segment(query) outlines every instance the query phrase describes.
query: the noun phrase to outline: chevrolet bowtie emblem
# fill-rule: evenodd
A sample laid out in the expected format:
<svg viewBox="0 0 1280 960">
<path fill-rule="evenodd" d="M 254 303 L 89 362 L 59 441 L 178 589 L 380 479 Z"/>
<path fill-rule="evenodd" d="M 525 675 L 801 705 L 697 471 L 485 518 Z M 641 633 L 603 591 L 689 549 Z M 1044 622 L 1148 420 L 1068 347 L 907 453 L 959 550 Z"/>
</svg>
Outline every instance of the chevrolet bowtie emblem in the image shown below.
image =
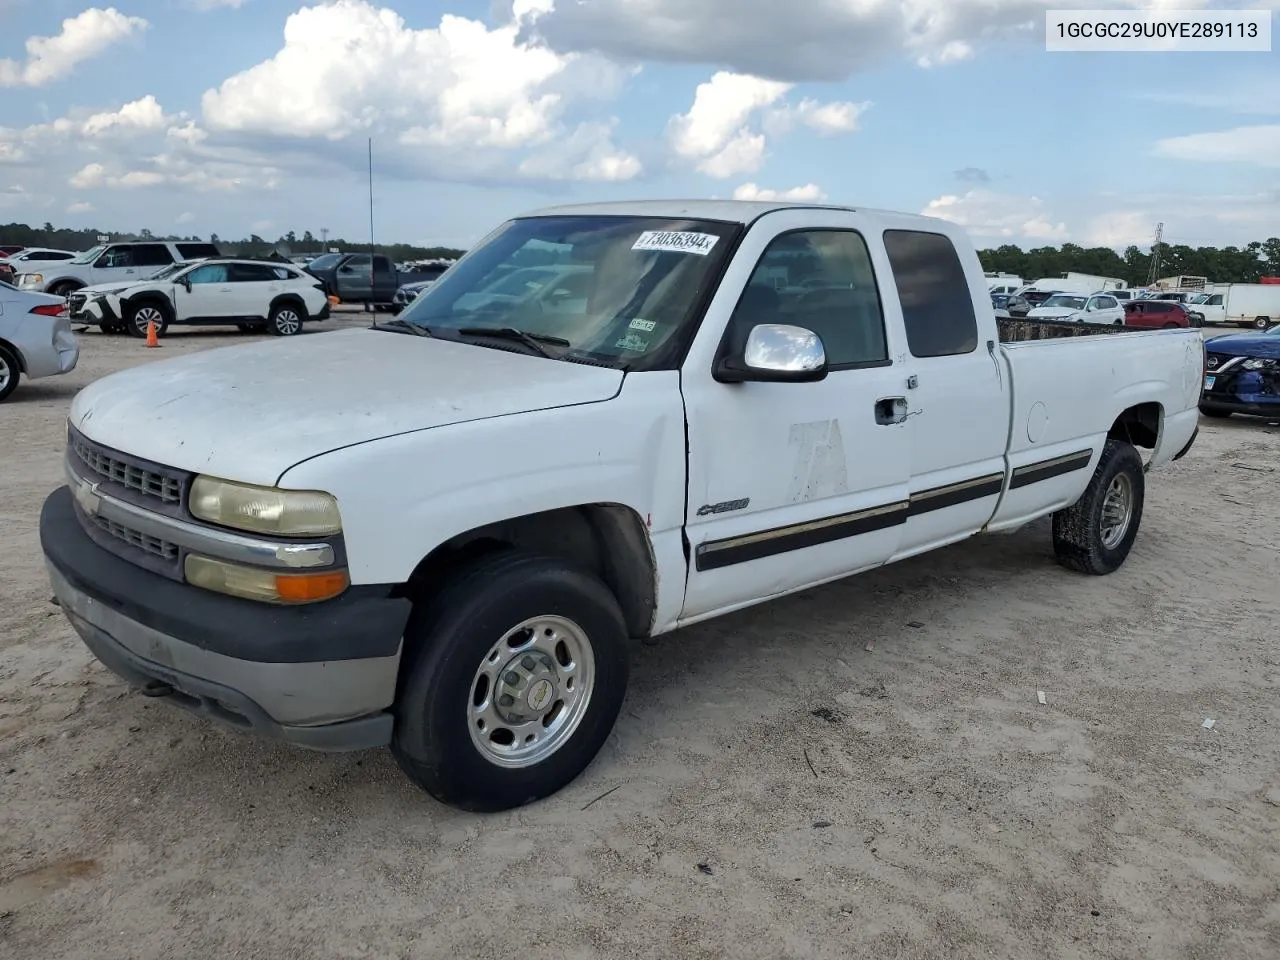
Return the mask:
<svg viewBox="0 0 1280 960">
<path fill-rule="evenodd" d="M 76 486 L 74 492 L 75 499 L 85 513 L 90 516 L 95 516 L 98 512 L 100 501 L 97 491 L 96 485 L 81 483 Z"/>
</svg>

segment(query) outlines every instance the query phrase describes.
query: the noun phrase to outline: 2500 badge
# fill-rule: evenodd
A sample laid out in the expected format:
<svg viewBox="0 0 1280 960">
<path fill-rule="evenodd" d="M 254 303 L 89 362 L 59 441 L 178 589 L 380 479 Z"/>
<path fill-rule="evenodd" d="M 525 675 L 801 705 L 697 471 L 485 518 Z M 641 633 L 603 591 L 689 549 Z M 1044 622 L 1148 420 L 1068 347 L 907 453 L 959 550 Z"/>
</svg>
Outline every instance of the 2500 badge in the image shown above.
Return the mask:
<svg viewBox="0 0 1280 960">
<path fill-rule="evenodd" d="M 744 498 L 736 500 L 726 501 L 714 504 L 703 505 L 696 512 L 696 516 L 706 516 L 732 512 L 746 508 L 749 504 L 749 498 Z"/>
</svg>

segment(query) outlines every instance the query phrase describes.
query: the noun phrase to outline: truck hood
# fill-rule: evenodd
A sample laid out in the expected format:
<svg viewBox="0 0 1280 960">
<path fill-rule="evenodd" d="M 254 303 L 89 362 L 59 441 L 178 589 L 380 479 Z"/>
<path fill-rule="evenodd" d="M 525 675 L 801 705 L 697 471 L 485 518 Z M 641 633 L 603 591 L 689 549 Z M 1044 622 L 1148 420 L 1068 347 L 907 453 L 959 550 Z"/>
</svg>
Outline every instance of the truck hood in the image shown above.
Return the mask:
<svg viewBox="0 0 1280 960">
<path fill-rule="evenodd" d="M 353 329 L 227 347 L 148 364 L 104 377 L 79 392 L 72 403 L 69 421 L 89 439 L 154 462 L 234 480 L 271 485 L 293 464 L 335 449 L 398 434 L 470 421 L 607 400 L 617 395 L 625 375 L 620 370 L 559 361 L 470 344 L 367 329 Z"/>
<path fill-rule="evenodd" d="M 126 289 L 132 286 L 136 286 L 153 282 L 149 280 L 134 280 L 132 281 L 119 281 L 90 285 L 79 288 L 76 292 L 92 296 L 96 294 L 102 294 Z"/>
</svg>

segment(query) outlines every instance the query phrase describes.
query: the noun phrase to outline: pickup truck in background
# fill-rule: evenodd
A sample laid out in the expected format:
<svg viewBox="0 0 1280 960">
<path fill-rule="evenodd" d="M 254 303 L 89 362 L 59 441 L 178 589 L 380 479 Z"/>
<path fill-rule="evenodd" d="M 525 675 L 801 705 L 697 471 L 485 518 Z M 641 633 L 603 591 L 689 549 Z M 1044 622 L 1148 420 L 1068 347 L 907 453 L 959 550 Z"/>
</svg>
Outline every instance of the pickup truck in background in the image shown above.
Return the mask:
<svg viewBox="0 0 1280 960">
<path fill-rule="evenodd" d="M 110 283 L 124 283 L 147 279 L 179 262 L 220 256 L 216 244 L 200 242 L 177 242 L 145 241 L 101 244 L 70 259 L 47 264 L 18 273 L 14 285 L 23 290 L 47 292 L 57 296 L 67 297 L 74 291 L 89 286 Z"/>
<path fill-rule="evenodd" d="M 65 484 L 46 499 L 40 522 L 41 544 L 59 604 L 91 651 L 146 692 L 228 724 L 320 750 L 389 746 L 406 775 L 441 801 L 470 810 L 506 810 L 554 793 L 589 765 L 614 726 L 628 681 L 627 644 L 985 533 L 1009 533 L 1050 514 L 1055 558 L 1069 570 L 1105 576 L 1125 563 L 1143 520 L 1146 473 L 1186 454 L 1196 435 L 1205 350 L 1198 332 L 995 319 L 980 261 L 962 229 L 942 220 L 871 210 L 783 203 L 653 201 L 560 207 L 509 220 L 394 319 L 375 326 L 191 354 L 118 372 L 81 390 L 68 421 Z M 553 281 L 497 295 L 493 286 L 551 253 L 562 267 Z"/>
<path fill-rule="evenodd" d="M 322 283 L 327 294 L 343 303 L 359 303 L 369 307 L 391 307 L 397 289 L 404 282 L 389 256 L 365 253 L 328 253 L 315 258 L 303 268 Z"/>
</svg>

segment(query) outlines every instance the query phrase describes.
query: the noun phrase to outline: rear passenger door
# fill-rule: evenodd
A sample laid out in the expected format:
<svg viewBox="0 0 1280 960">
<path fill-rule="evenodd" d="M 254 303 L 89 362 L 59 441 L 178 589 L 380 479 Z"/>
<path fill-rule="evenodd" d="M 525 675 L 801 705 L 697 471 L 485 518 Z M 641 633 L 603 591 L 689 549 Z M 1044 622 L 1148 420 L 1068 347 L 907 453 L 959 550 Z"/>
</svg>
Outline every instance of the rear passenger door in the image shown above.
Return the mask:
<svg viewBox="0 0 1280 960">
<path fill-rule="evenodd" d="M 264 264 L 231 263 L 229 267 L 232 292 L 228 307 L 229 315 L 239 318 L 266 319 L 271 301 L 283 287 L 273 267 Z"/>
<path fill-rule="evenodd" d="M 929 550 L 975 533 L 993 516 L 1003 485 L 1010 416 L 1008 376 L 995 342 L 994 318 L 982 326 L 990 340 L 979 337 L 978 311 L 991 313 L 976 265 L 967 273 L 950 236 L 916 229 L 889 229 L 882 234 L 892 276 L 883 283 L 893 310 L 900 311 L 913 373 L 907 392 L 911 430 L 910 449 L 909 516 L 895 559 Z"/>
</svg>

